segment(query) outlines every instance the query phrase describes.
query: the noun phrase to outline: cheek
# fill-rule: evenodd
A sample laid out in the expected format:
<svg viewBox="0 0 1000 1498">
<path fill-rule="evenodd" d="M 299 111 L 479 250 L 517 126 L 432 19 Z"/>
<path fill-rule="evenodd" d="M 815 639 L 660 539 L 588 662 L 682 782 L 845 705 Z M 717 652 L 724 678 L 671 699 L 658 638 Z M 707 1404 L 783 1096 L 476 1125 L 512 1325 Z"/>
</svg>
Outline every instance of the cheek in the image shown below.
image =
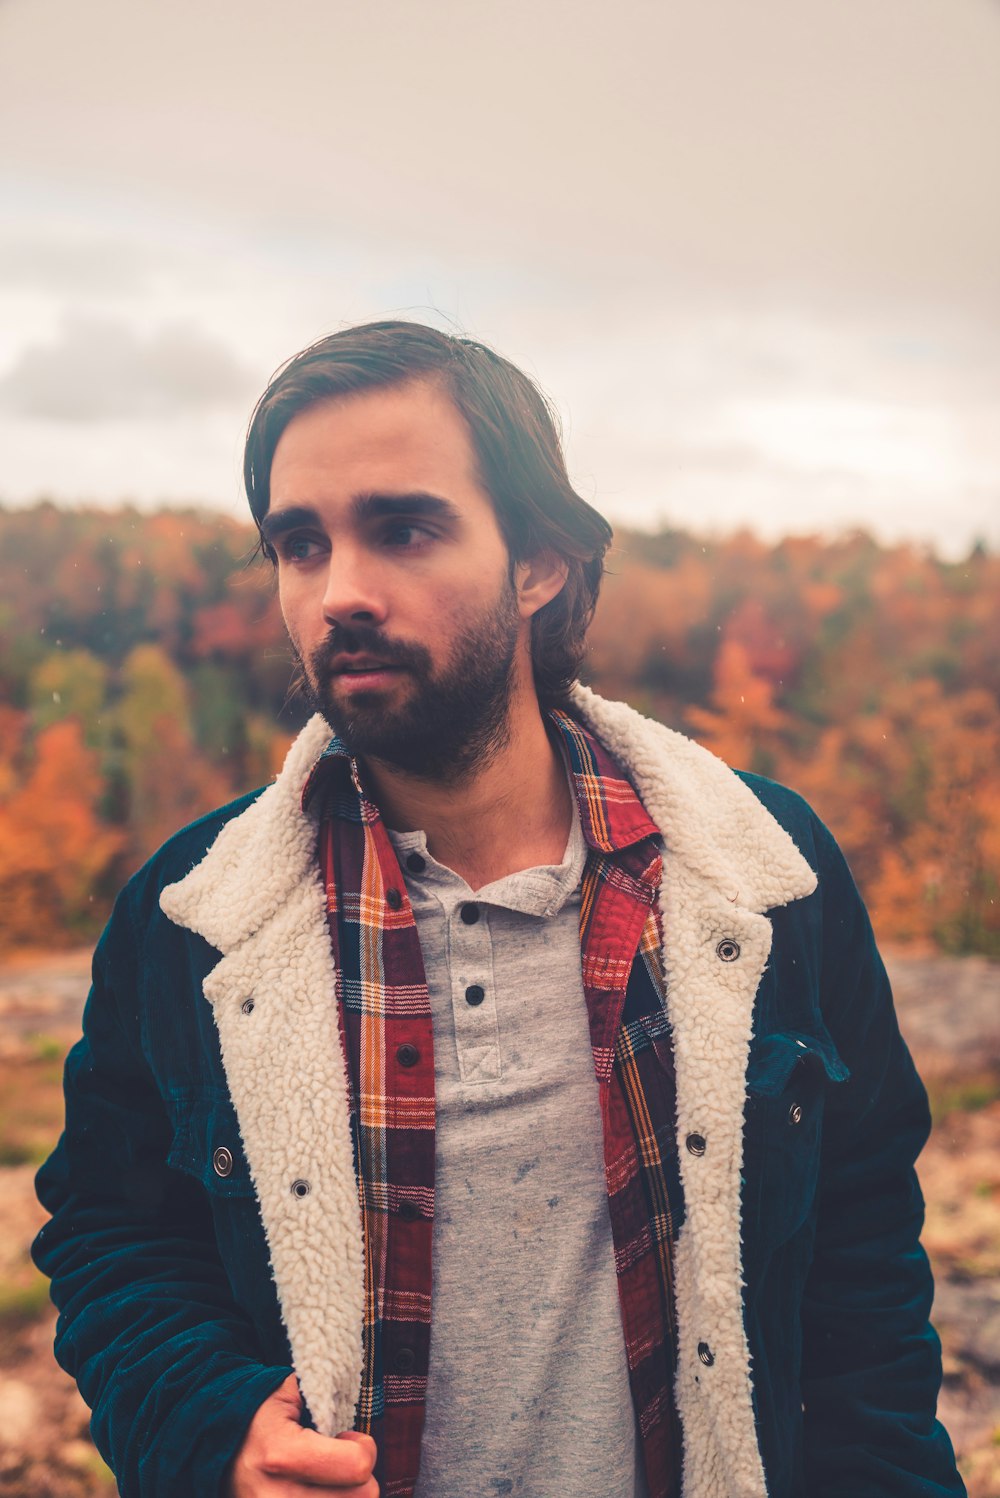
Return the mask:
<svg viewBox="0 0 1000 1498">
<path fill-rule="evenodd" d="M 386 591 L 386 601 L 390 618 L 396 621 L 401 629 L 436 630 L 450 621 L 462 610 L 469 583 L 453 575 L 448 576 L 415 574 L 398 580 L 395 587 Z"/>
<path fill-rule="evenodd" d="M 427 596 L 425 602 L 424 623 L 422 632 L 433 655 L 441 658 L 449 654 L 459 636 L 481 633 L 485 613 L 489 612 L 483 589 L 471 590 L 467 583 L 464 589 L 437 590 Z"/>
<path fill-rule="evenodd" d="M 295 640 L 296 635 L 296 619 L 295 612 L 288 594 L 288 590 L 279 580 L 278 591 L 278 603 L 287 633 Z"/>
<path fill-rule="evenodd" d="M 317 613 L 317 617 L 322 624 L 321 613 L 311 606 L 306 591 L 301 587 L 301 578 L 283 579 L 279 573 L 278 600 L 287 633 L 295 649 L 301 654 L 306 654 L 318 635 L 315 627 L 310 624 L 310 613 Z"/>
</svg>

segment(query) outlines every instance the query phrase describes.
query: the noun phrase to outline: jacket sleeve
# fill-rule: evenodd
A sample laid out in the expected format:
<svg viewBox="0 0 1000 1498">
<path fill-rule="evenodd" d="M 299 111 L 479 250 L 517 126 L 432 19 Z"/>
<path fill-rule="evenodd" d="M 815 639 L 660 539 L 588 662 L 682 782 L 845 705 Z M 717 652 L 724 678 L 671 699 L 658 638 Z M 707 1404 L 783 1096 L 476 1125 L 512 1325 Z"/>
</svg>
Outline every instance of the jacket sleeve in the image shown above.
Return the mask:
<svg viewBox="0 0 1000 1498">
<path fill-rule="evenodd" d="M 822 989 L 825 1020 L 851 1077 L 830 1092 L 824 1126 L 815 1250 L 802 1310 L 806 1492 L 819 1498 L 937 1498 L 965 1493 L 946 1430 L 934 1419 L 941 1372 L 940 1343 L 929 1321 L 933 1290 L 930 1266 L 919 1241 L 924 1205 L 913 1165 L 931 1129 L 927 1097 L 899 1031 L 888 981 L 867 915 L 841 853 L 825 829 L 821 829 L 819 877 L 824 913 Z"/>
<path fill-rule="evenodd" d="M 136 944 L 126 888 L 97 949 L 81 1039 L 68 1055 L 65 1072 L 66 1124 L 61 1140 L 35 1180 L 40 1201 L 52 1216 L 33 1244 L 34 1263 L 52 1279 L 51 1294 L 58 1309 L 55 1354 L 92 1409 L 91 1433 L 126 1498 L 218 1498 L 227 1469 L 258 1406 L 292 1370 L 260 1362 L 253 1327 L 234 1302 L 215 1242 L 210 1213 L 193 1184 L 165 1165 L 172 1133 L 161 1098 L 143 1056 L 139 1040 Z"/>
</svg>

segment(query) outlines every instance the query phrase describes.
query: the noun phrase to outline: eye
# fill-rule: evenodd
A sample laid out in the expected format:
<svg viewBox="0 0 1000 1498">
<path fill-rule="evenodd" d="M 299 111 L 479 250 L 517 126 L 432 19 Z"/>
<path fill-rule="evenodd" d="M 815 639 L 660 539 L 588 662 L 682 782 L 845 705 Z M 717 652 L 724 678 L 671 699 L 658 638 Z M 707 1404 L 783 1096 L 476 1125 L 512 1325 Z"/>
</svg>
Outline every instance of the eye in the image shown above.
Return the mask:
<svg viewBox="0 0 1000 1498">
<path fill-rule="evenodd" d="M 291 534 L 282 540 L 278 548 L 281 559 L 293 563 L 308 561 L 321 553 L 324 549 L 322 543 L 314 538 L 300 534 Z"/>
<path fill-rule="evenodd" d="M 402 549 L 409 549 L 421 544 L 431 538 L 431 532 L 424 526 L 415 522 L 403 522 L 394 522 L 384 531 L 384 539 L 388 545 Z"/>
</svg>

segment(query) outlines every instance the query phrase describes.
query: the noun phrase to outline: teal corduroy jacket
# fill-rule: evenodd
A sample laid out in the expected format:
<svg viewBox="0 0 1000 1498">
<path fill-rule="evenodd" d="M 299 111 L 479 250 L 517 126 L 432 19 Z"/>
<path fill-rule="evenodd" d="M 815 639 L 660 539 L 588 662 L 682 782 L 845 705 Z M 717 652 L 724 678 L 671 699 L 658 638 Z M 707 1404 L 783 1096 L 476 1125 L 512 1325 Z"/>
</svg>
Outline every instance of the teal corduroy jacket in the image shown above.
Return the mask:
<svg viewBox="0 0 1000 1498">
<path fill-rule="evenodd" d="M 799 797 L 769 781 L 734 773 L 690 740 L 579 687 L 572 706 L 620 762 L 664 837 L 663 957 L 677 1088 L 677 1117 L 656 1124 L 677 1141 L 685 1210 L 675 1256 L 678 1335 L 675 1393 L 684 1436 L 683 1498 L 930 1498 L 964 1493 L 947 1434 L 935 1420 L 941 1352 L 929 1319 L 933 1282 L 919 1239 L 924 1210 L 913 1166 L 930 1128 L 926 1096 L 899 1033 L 885 974 L 863 906 L 836 843 Z M 37 1177 L 40 1200 L 52 1215 L 32 1247 L 59 1309 L 55 1352 L 93 1410 L 93 1434 L 127 1498 L 216 1498 L 256 1407 L 294 1369 L 316 1428 L 328 1433 L 350 1426 L 360 1371 L 363 1254 L 330 947 L 314 855 L 315 827 L 301 808 L 301 788 L 331 732 L 318 717 L 301 734 L 276 782 L 179 832 L 126 886 L 97 949 L 82 1038 L 66 1060 L 66 1132 Z M 305 1198 L 290 1188 L 302 1178 L 313 1184 Z"/>
</svg>

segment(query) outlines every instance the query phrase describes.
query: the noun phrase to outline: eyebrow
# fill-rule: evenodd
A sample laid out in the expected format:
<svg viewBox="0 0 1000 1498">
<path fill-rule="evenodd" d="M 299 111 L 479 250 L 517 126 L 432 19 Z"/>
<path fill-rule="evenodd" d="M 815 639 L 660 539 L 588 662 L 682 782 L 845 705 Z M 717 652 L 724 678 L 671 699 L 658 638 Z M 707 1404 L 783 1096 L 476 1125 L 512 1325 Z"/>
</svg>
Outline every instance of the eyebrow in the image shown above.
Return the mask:
<svg viewBox="0 0 1000 1498">
<path fill-rule="evenodd" d="M 352 513 L 357 520 L 378 519 L 402 514 L 443 520 L 456 521 L 460 519 L 460 511 L 452 502 L 440 496 L 424 491 L 398 493 L 371 493 L 357 496 L 352 503 Z"/>
<path fill-rule="evenodd" d="M 276 512 L 268 511 L 260 521 L 259 528 L 262 539 L 269 544 L 273 544 L 282 534 L 301 526 L 317 525 L 318 521 L 317 511 L 308 506 L 294 506 Z"/>
<path fill-rule="evenodd" d="M 399 493 L 370 493 L 357 495 L 351 502 L 351 515 L 354 520 L 362 522 L 402 515 L 454 522 L 460 520 L 460 511 L 451 501 L 425 491 L 408 491 Z M 260 532 L 266 543 L 273 544 L 284 533 L 302 527 L 321 527 L 321 520 L 316 508 L 304 505 L 295 505 L 275 511 L 269 511 L 260 522 Z"/>
</svg>

